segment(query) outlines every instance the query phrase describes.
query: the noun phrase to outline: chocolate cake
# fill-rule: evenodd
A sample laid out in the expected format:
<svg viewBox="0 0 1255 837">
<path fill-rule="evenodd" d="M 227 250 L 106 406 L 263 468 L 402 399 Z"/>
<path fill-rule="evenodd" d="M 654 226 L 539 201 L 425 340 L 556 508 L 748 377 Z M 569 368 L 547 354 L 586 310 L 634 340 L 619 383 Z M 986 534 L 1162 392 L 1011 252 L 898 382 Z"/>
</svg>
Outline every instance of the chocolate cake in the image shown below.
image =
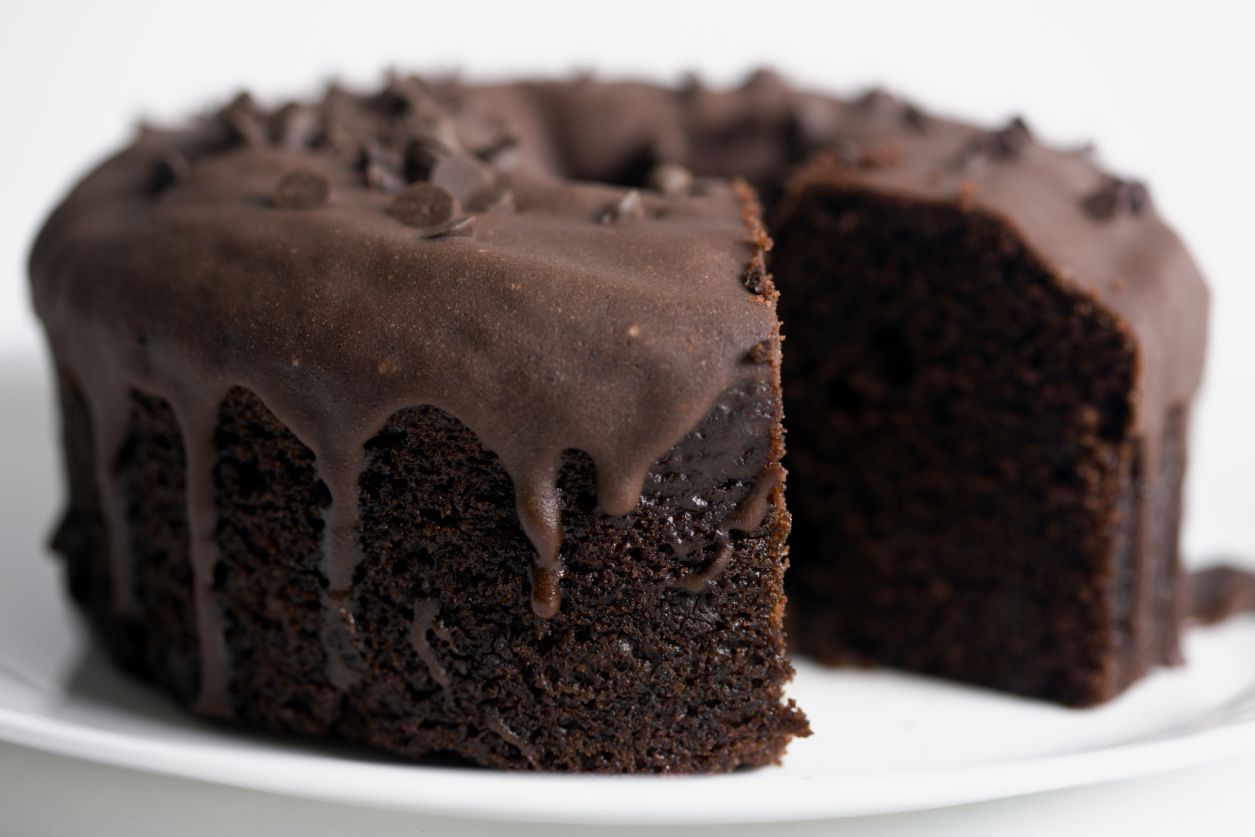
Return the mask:
<svg viewBox="0 0 1255 837">
<path fill-rule="evenodd" d="M 245 97 L 182 131 L 147 131 L 78 186 L 47 223 L 30 258 L 34 295 L 58 371 L 71 502 L 54 544 L 66 558 L 71 585 L 121 660 L 203 714 L 279 731 L 347 739 L 417 758 L 434 754 L 497 767 L 592 771 L 714 772 L 777 761 L 790 737 L 808 733 L 803 715 L 781 696 L 791 672 L 782 633 L 788 516 L 783 500 L 779 330 L 758 207 L 748 186 L 709 182 L 680 193 L 577 183 L 511 164 L 512 138 L 457 87 L 396 78 L 372 97 L 331 90 L 321 103 L 264 110 Z"/>
<path fill-rule="evenodd" d="M 263 109 L 246 96 L 178 131 L 148 130 L 79 185 L 48 221 L 30 258 L 34 293 L 57 369 L 70 500 L 53 546 L 65 556 L 70 585 L 118 659 L 202 714 L 278 731 L 351 740 L 413 758 L 441 755 L 489 766 L 553 770 L 695 772 L 774 762 L 807 722 L 785 698 L 785 555 L 793 646 L 824 661 L 893 665 L 1079 706 L 1106 700 L 1155 664 L 1175 662 L 1187 604 L 1176 548 L 1189 404 L 1200 374 L 1208 297 L 1199 275 L 1138 184 L 1110 177 L 1085 156 L 1045 149 L 1019 120 L 996 132 L 937 118 L 880 92 L 849 101 L 796 90 L 768 72 L 733 90 L 589 81 L 478 85 L 395 77 L 372 96 L 331 88 L 321 101 Z M 788 412 L 792 552 L 784 493 L 782 412 Z M 771 263 L 754 189 L 764 199 L 776 244 Z M 788 346 L 782 362 L 774 273 Z"/>
</svg>

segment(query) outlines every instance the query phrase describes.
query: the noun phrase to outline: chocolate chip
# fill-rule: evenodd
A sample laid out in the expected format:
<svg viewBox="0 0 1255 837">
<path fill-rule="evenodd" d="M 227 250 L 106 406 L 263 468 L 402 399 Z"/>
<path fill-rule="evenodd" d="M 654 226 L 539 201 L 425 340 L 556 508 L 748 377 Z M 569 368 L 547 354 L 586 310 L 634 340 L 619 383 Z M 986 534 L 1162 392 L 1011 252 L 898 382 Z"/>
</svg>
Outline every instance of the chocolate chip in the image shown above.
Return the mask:
<svg viewBox="0 0 1255 837">
<path fill-rule="evenodd" d="M 419 140 L 411 143 L 407 148 L 404 162 L 405 176 L 411 182 L 431 182 L 444 188 L 464 202 L 468 202 L 481 192 L 492 186 L 493 175 L 485 165 L 471 155 L 453 153 L 433 143 Z"/>
<path fill-rule="evenodd" d="M 1109 220 L 1115 216 L 1119 207 L 1119 198 L 1115 191 L 1108 189 L 1101 189 L 1086 196 L 1082 201 L 1082 207 L 1089 216 L 1096 220 Z"/>
<path fill-rule="evenodd" d="M 450 147 L 460 149 L 472 149 L 482 160 L 489 155 L 484 152 L 507 154 L 515 142 L 504 121 L 497 114 L 486 113 L 476 108 L 465 108 L 458 113 L 455 143 Z"/>
<path fill-rule="evenodd" d="M 369 101 L 370 105 L 379 113 L 388 117 L 402 116 L 410 111 L 413 105 L 410 91 L 404 88 L 402 79 L 394 77 L 389 79 L 384 89 Z"/>
<path fill-rule="evenodd" d="M 742 282 L 746 289 L 756 295 L 761 295 L 765 292 L 766 284 L 766 276 L 762 267 L 757 264 L 752 264 L 742 276 Z"/>
<path fill-rule="evenodd" d="M 750 363 L 760 364 L 769 363 L 772 359 L 774 352 L 774 341 L 768 339 L 760 341 L 753 345 L 746 356 Z"/>
<path fill-rule="evenodd" d="M 499 184 L 494 187 L 475 196 L 468 204 L 469 211 L 476 213 L 487 213 L 500 210 L 512 210 L 516 209 L 513 191 Z"/>
<path fill-rule="evenodd" d="M 314 146 L 320 132 L 320 116 L 315 108 L 297 104 L 287 104 L 269 118 L 269 133 L 271 142 L 281 147 L 289 149 L 302 149 Z"/>
<path fill-rule="evenodd" d="M 742 85 L 742 90 L 753 91 L 758 91 L 770 93 L 781 93 L 787 89 L 787 85 L 783 77 L 775 71 L 765 68 L 759 68 L 754 70 L 747 76 Z"/>
<path fill-rule="evenodd" d="M 425 138 L 420 138 L 414 140 L 407 145 L 404 155 L 404 169 L 405 177 L 411 182 L 418 182 L 428 180 L 439 159 L 449 153 L 447 149 Z"/>
<path fill-rule="evenodd" d="M 420 232 L 421 238 L 432 239 L 447 237 L 471 237 L 474 233 L 474 218 L 470 216 L 462 216 L 446 221 L 445 223 L 430 227 Z"/>
<path fill-rule="evenodd" d="M 152 194 L 158 194 L 164 191 L 179 181 L 185 179 L 190 171 L 190 166 L 183 154 L 175 150 L 168 150 L 157 158 L 153 164 L 150 177 L 150 190 Z"/>
<path fill-rule="evenodd" d="M 440 186 L 428 183 L 418 183 L 408 187 L 398 195 L 388 211 L 401 223 L 411 227 L 428 228 L 444 224 L 460 214 L 460 207 L 457 198 Z"/>
<path fill-rule="evenodd" d="M 904 125 L 917 133 L 923 133 L 927 131 L 929 120 L 928 116 L 920 109 L 912 104 L 908 103 L 903 106 L 901 113 L 901 118 Z"/>
<path fill-rule="evenodd" d="M 612 223 L 627 220 L 643 220 L 646 216 L 645 207 L 638 190 L 632 189 L 627 192 L 619 199 L 602 210 L 597 219 L 600 224 Z"/>
<path fill-rule="evenodd" d="M 362 148 L 359 153 L 358 167 L 368 188 L 390 192 L 397 192 L 405 187 L 405 180 L 402 173 L 403 165 L 399 153 L 377 146 L 372 145 Z"/>
<path fill-rule="evenodd" d="M 309 170 L 295 170 L 287 173 L 281 177 L 276 186 L 273 196 L 273 204 L 278 208 L 303 210 L 316 208 L 326 204 L 330 196 L 330 183 L 322 174 Z"/>
<path fill-rule="evenodd" d="M 436 151 L 453 154 L 463 146 L 458 127 L 452 119 L 444 115 L 416 117 L 408 123 L 412 141 Z"/>
<path fill-rule="evenodd" d="M 430 181 L 447 189 L 461 200 L 468 201 L 492 186 L 493 178 L 492 174 L 482 163 L 470 157 L 458 155 L 445 158 L 437 163 L 430 175 Z"/>
<path fill-rule="evenodd" d="M 508 171 L 513 169 L 517 166 L 518 158 L 518 143 L 515 137 L 503 134 L 488 145 L 477 149 L 475 153 L 486 164 L 500 171 Z"/>
<path fill-rule="evenodd" d="M 997 159 L 1008 159 L 1018 156 L 1031 140 L 1031 132 L 1025 120 L 1017 114 L 1004 126 L 991 133 L 991 152 Z"/>
<path fill-rule="evenodd" d="M 1140 215 L 1149 208 L 1150 200 L 1149 192 L 1145 184 L 1139 181 L 1124 181 L 1124 196 L 1126 204 L 1133 215 Z"/>
<path fill-rule="evenodd" d="M 856 109 L 866 111 L 873 110 L 879 107 L 882 103 L 886 103 L 892 100 L 892 96 L 883 89 L 878 87 L 873 87 L 866 90 L 853 101 L 853 105 Z"/>
<path fill-rule="evenodd" d="M 700 76 L 696 72 L 689 71 L 684 74 L 679 83 L 677 89 L 678 96 L 683 100 L 692 100 L 697 98 L 706 92 L 706 87 Z"/>
<path fill-rule="evenodd" d="M 950 159 L 950 167 L 957 172 L 963 172 L 984 161 L 1007 162 L 1018 158 L 1031 142 L 1032 136 L 1027 124 L 1022 118 L 1017 116 L 1000 129 L 971 136 Z"/>
<path fill-rule="evenodd" d="M 794 102 L 786 126 L 786 142 L 790 144 L 797 157 L 803 157 L 811 150 L 832 141 L 837 132 L 838 115 L 836 110 L 830 102 L 817 99 L 805 98 Z"/>
<path fill-rule="evenodd" d="M 1093 220 L 1108 221 L 1123 212 L 1136 217 L 1149 208 L 1150 200 L 1149 193 L 1145 185 L 1140 181 L 1109 177 L 1099 188 L 1082 199 L 1081 207 Z"/>
<path fill-rule="evenodd" d="M 247 92 L 242 92 L 217 114 L 219 122 L 226 131 L 228 143 L 258 146 L 264 145 L 266 141 L 266 134 L 261 111 Z"/>
<path fill-rule="evenodd" d="M 323 147 L 351 159 L 360 152 L 361 146 L 354 134 L 335 116 L 330 113 L 324 113 L 320 116 L 318 133 L 313 144 L 317 147 Z"/>
<path fill-rule="evenodd" d="M 693 173 L 681 164 L 663 162 L 655 165 L 646 178 L 647 187 L 668 196 L 675 196 L 689 193 L 693 185 Z"/>
<path fill-rule="evenodd" d="M 406 181 L 393 169 L 376 160 L 370 160 L 365 163 L 363 170 L 363 177 L 368 188 L 388 192 L 396 192 L 404 188 Z"/>
</svg>

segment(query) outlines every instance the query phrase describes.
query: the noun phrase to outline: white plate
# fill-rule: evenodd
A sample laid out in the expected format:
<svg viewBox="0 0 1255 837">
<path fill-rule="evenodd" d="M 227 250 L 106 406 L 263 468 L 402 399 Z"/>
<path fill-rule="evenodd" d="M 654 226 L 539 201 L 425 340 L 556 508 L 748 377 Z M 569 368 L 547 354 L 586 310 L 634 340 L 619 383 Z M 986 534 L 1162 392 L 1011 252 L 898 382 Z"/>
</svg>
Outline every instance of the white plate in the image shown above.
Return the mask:
<svg viewBox="0 0 1255 837">
<path fill-rule="evenodd" d="M 62 592 L 59 567 L 42 546 L 60 496 L 51 407 L 41 363 L 0 359 L 0 389 L 5 395 L 0 425 L 5 467 L 1 516 L 5 571 L 0 582 L 0 738 L 70 756 L 244 787 L 335 801 L 481 818 L 590 823 L 719 823 L 785 821 L 903 811 L 1010 796 L 1164 771 L 1255 749 L 1255 619 L 1192 635 L 1187 644 L 1188 668 L 1159 672 L 1113 704 L 1097 710 L 1075 711 L 899 674 L 824 670 L 802 663 L 790 692 L 810 716 L 815 735 L 792 745 L 783 766 L 714 777 L 607 777 L 515 774 L 463 768 L 411 766 L 333 748 L 322 748 L 218 729 L 185 716 L 159 694 L 118 674 L 92 645 Z"/>
</svg>

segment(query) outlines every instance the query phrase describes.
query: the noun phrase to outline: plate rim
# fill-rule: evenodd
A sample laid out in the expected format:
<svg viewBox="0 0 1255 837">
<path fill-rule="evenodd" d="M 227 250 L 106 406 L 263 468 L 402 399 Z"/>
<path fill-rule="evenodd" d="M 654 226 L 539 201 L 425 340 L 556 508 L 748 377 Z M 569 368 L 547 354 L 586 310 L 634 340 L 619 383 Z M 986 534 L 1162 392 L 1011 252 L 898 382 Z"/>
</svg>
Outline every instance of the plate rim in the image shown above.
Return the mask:
<svg viewBox="0 0 1255 837">
<path fill-rule="evenodd" d="M 25 711 L 0 703 L 0 740 L 88 762 L 298 798 L 455 818 L 571 825 L 712 825 L 782 823 L 902 813 L 994 800 L 1166 773 L 1255 751 L 1255 717 L 1246 717 L 1184 734 L 1118 743 L 1080 752 L 960 765 L 852 770 L 835 790 L 830 777 L 784 776 L 773 780 L 770 768 L 712 776 L 666 776 L 527 773 L 348 760 L 329 754 L 275 750 L 240 754 L 230 748 L 232 737 L 225 735 L 220 746 L 199 744 L 185 753 L 186 743 L 158 740 L 84 724 L 50 714 Z M 42 694 L 4 673 L 4 681 L 15 689 Z M 397 794 L 399 781 L 414 781 L 413 795 Z M 755 793 L 737 794 L 735 788 L 752 782 Z M 613 783 L 613 804 L 607 806 L 607 786 Z M 252 764 L 241 771 L 241 758 Z"/>
</svg>

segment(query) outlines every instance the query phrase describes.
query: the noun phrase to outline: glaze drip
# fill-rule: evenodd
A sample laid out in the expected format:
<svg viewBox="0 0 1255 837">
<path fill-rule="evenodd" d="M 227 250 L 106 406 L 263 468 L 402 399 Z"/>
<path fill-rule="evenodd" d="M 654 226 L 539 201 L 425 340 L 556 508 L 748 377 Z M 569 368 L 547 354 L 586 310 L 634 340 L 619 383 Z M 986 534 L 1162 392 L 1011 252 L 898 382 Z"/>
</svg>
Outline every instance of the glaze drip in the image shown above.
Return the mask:
<svg viewBox="0 0 1255 837">
<path fill-rule="evenodd" d="M 424 599 L 415 604 L 410 640 L 411 645 L 428 670 L 434 682 L 442 688 L 447 689 L 450 683 L 447 672 L 437 657 L 427 637 L 435 628 L 435 622 L 438 610 L 438 603 L 432 600 Z"/>
<path fill-rule="evenodd" d="M 560 554 L 562 535 L 560 500 L 557 488 L 557 463 L 522 472 L 521 479 L 515 482 L 516 508 L 520 524 L 537 552 L 531 572 L 532 593 L 531 604 L 534 613 L 543 618 L 551 618 L 558 613 L 560 602 L 560 582 L 563 566 Z"/>
<path fill-rule="evenodd" d="M 204 405 L 193 406 L 175 401 L 173 405 L 181 424 L 185 447 L 189 536 L 194 587 L 195 619 L 199 641 L 200 691 L 194 708 L 202 714 L 226 718 L 233 714 L 230 692 L 230 666 L 216 576 L 219 561 L 214 473 L 216 454 L 214 443 L 218 401 L 212 401 L 207 409 Z"/>
<path fill-rule="evenodd" d="M 765 467 L 757 479 L 751 492 L 719 528 L 716 535 L 717 546 L 716 555 L 704 569 L 675 580 L 673 585 L 693 594 L 699 594 L 705 591 L 726 569 L 732 553 L 731 532 L 736 531 L 748 532 L 759 528 L 765 521 L 770 504 L 779 502 L 775 489 L 783 483 L 787 471 L 778 463 L 773 463 Z"/>
</svg>

